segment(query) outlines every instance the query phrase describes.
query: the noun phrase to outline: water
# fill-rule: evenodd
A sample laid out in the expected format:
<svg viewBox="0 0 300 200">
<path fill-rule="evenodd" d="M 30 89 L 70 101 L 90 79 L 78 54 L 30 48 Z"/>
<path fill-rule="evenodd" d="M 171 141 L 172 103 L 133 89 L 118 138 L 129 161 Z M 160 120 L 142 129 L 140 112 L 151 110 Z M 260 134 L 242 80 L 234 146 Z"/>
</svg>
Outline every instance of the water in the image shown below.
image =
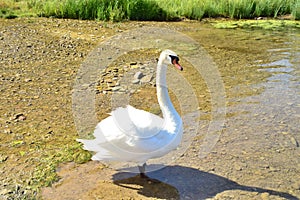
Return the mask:
<svg viewBox="0 0 300 200">
<path fill-rule="evenodd" d="M 178 23 L 168 27 L 180 31 L 186 34 L 203 46 L 218 68 L 226 94 L 226 107 L 220 109 L 226 112 L 225 124 L 219 134 L 217 143 L 203 156 L 201 146 L 204 142 L 209 142 L 209 137 L 205 137 L 208 131 L 207 123 L 211 117 L 213 108 L 212 101 L 209 100 L 215 91 L 205 85 L 205 77 L 199 78 L 199 74 L 192 70 L 190 65 L 185 70 L 184 75 L 194 89 L 199 98 L 199 108 L 201 115 L 199 120 L 203 122 L 198 134 L 193 140 L 186 152 L 171 164 L 161 170 L 150 172 L 149 176 L 156 179 L 159 183 L 145 182 L 131 174 L 122 173 L 109 169 L 97 170 L 97 164 L 89 164 L 70 171 L 67 165 L 65 172 L 59 174 L 66 180 L 47 194 L 54 194 L 65 193 L 70 186 L 88 197 L 95 195 L 105 197 L 110 197 L 110 193 L 100 188 L 107 188 L 111 191 L 116 191 L 124 196 L 131 196 L 136 195 L 136 190 L 128 189 L 138 187 L 139 198 L 145 199 L 149 197 L 169 199 L 237 199 L 241 198 L 246 199 L 300 199 L 300 188 L 299 173 L 300 166 L 299 101 L 299 72 L 300 62 L 299 57 L 300 31 L 288 30 L 283 32 L 254 30 L 220 30 L 194 23 Z M 85 176 L 85 184 L 78 186 L 79 179 L 86 171 L 90 174 Z M 199 63 L 203 61 L 203 57 L 199 56 Z M 143 93 L 139 93 L 138 97 L 143 98 Z M 107 180 L 100 183 L 99 179 Z M 182 63 L 188 64 L 182 58 Z M 114 184 L 110 182 L 112 176 Z M 86 185 L 93 185 L 92 189 Z M 213 136 L 213 142 L 217 139 Z M 69 198 L 73 195 L 68 193 Z"/>
<path fill-rule="evenodd" d="M 183 158 L 180 164 L 217 174 L 227 178 L 228 188 L 222 186 L 224 180 L 220 179 L 208 174 L 198 174 L 200 180 L 182 180 L 187 181 L 195 187 L 187 188 L 179 181 L 175 179 L 166 181 L 172 185 L 176 185 L 182 199 L 196 198 L 201 197 L 205 198 L 217 195 L 222 198 L 227 197 L 225 191 L 234 189 L 248 192 L 245 199 L 258 198 L 250 193 L 251 189 L 260 193 L 267 193 L 291 199 L 296 199 L 300 197 L 299 185 L 300 163 L 300 97 L 299 93 L 300 79 L 299 75 L 300 67 L 300 30 L 281 32 L 250 31 L 236 30 L 220 31 L 216 31 L 209 34 L 220 42 L 214 44 L 207 51 L 211 53 L 217 64 L 222 75 L 227 95 L 227 115 L 226 124 L 218 142 L 210 155 L 203 159 L 198 159 L 197 151 L 187 153 L 189 160 Z M 192 36 L 203 43 L 203 32 L 200 37 L 193 33 Z M 191 172 L 182 169 L 182 175 L 188 177 Z M 231 195 L 236 197 L 241 196 L 242 192 L 235 191 Z M 197 140 L 192 147 L 196 149 L 201 140 Z M 234 180 L 241 185 L 233 185 L 229 180 Z M 280 191 L 289 191 L 289 194 L 277 193 Z M 163 176 L 168 170 L 155 177 Z M 232 38 L 232 43 L 224 41 Z M 226 48 L 226 52 L 221 51 Z M 272 189 L 272 191 L 265 190 Z"/>
</svg>

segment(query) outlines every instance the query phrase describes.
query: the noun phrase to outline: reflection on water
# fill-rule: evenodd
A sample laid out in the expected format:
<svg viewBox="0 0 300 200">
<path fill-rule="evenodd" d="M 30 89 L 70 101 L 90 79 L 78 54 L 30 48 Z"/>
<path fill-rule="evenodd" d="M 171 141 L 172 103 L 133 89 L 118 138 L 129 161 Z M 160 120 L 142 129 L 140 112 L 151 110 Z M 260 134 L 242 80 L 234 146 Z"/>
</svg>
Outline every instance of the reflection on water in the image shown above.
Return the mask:
<svg viewBox="0 0 300 200">
<path fill-rule="evenodd" d="M 268 78 L 268 82 L 263 85 L 269 89 L 265 92 L 272 90 L 272 98 L 279 98 L 289 102 L 294 101 L 294 103 L 299 102 L 299 97 L 297 94 L 300 92 L 295 89 L 300 86 L 299 85 L 300 58 L 299 60 L 300 53 L 300 49 L 299 47 L 300 43 L 300 39 L 299 35 L 292 34 L 287 36 L 284 38 L 288 41 L 278 44 L 282 46 L 281 48 L 276 47 L 268 50 L 271 54 L 269 63 L 260 64 L 261 69 L 269 72 L 273 75 Z M 295 95 L 290 94 L 295 94 Z"/>
<path fill-rule="evenodd" d="M 293 69 L 292 68 L 288 68 L 289 67 L 292 67 L 293 66 L 288 59 L 283 59 L 273 62 L 265 64 L 261 64 L 260 66 L 264 67 L 268 67 L 281 66 L 286 67 L 289 69 Z M 275 69 L 272 71 L 269 72 L 276 72 L 276 69 L 272 68 L 269 69 Z M 282 68 L 280 68 L 283 70 L 286 68 Z M 285 72 L 290 72 L 290 70 L 289 70 Z"/>
</svg>

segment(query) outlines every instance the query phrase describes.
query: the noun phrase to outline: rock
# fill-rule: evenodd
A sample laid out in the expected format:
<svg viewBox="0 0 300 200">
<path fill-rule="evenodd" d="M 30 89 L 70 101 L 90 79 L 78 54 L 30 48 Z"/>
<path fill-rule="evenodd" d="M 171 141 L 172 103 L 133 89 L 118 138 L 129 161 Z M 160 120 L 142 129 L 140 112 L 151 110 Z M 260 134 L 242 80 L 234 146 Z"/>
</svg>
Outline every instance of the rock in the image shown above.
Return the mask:
<svg viewBox="0 0 300 200">
<path fill-rule="evenodd" d="M 235 163 L 234 168 L 236 171 L 241 171 L 242 170 L 242 166 L 238 164 L 236 164 Z"/>
<path fill-rule="evenodd" d="M 265 192 L 260 195 L 262 200 L 266 200 L 270 199 L 270 194 L 266 192 Z"/>
<path fill-rule="evenodd" d="M 120 92 L 126 92 L 126 89 L 121 87 L 119 91 Z"/>
<path fill-rule="evenodd" d="M 151 82 L 152 78 L 153 78 L 153 74 L 148 74 L 150 75 L 147 75 L 141 78 L 141 83 L 147 83 Z"/>
<path fill-rule="evenodd" d="M 4 133 L 7 134 L 11 134 L 12 132 L 12 130 L 10 129 L 4 129 Z"/>
<path fill-rule="evenodd" d="M 131 82 L 134 84 L 137 84 L 141 81 L 139 79 L 135 79 Z"/>
<path fill-rule="evenodd" d="M 113 83 L 113 80 L 112 79 L 108 79 L 107 78 L 106 83 Z"/>
<path fill-rule="evenodd" d="M 145 66 L 144 65 L 140 65 L 139 68 L 141 69 L 145 69 Z"/>
<path fill-rule="evenodd" d="M 137 65 L 137 62 L 136 61 L 132 61 L 131 63 L 130 61 L 130 65 Z"/>
<path fill-rule="evenodd" d="M 140 79 L 144 76 L 142 72 L 140 71 L 139 71 L 135 73 L 134 78 L 135 79 Z"/>
<path fill-rule="evenodd" d="M 112 91 L 112 88 L 107 88 L 103 91 Z"/>
<path fill-rule="evenodd" d="M 129 92 L 129 94 L 134 94 L 136 91 L 137 90 L 131 89 Z"/>
<path fill-rule="evenodd" d="M 2 163 L 6 161 L 7 161 L 8 157 L 7 155 L 0 155 L 0 163 Z"/>
<path fill-rule="evenodd" d="M 19 121 L 23 121 L 27 118 L 26 117 L 23 113 L 19 113 L 15 115 L 10 119 L 12 120 Z"/>
<path fill-rule="evenodd" d="M 11 191 L 7 189 L 4 189 L 0 190 L 0 196 L 9 194 Z"/>
<path fill-rule="evenodd" d="M 299 147 L 299 144 L 297 140 L 292 136 L 290 136 L 290 140 L 292 144 L 296 147 Z"/>
<path fill-rule="evenodd" d="M 115 86 L 120 86 L 120 82 L 118 80 L 115 84 Z"/>
<path fill-rule="evenodd" d="M 31 78 L 27 78 L 23 81 L 27 82 L 31 82 L 33 80 Z"/>
<path fill-rule="evenodd" d="M 118 91 L 122 88 L 119 86 L 115 86 L 117 87 L 113 87 L 112 90 L 113 92 Z"/>
</svg>

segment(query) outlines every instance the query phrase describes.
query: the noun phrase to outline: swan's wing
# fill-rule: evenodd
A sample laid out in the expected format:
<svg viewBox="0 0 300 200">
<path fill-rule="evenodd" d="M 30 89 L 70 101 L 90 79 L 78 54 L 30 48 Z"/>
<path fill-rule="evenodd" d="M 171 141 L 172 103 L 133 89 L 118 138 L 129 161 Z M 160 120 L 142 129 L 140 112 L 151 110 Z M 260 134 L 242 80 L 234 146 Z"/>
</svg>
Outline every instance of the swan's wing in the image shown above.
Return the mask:
<svg viewBox="0 0 300 200">
<path fill-rule="evenodd" d="M 106 118 L 99 123 L 97 125 L 94 132 L 94 139 L 92 140 L 77 139 L 77 141 L 83 143 L 83 149 L 90 151 L 96 152 L 96 154 L 92 156 L 92 160 L 111 160 L 109 161 L 118 160 L 128 160 L 132 159 L 132 155 L 128 151 L 128 145 L 127 143 L 128 137 L 122 129 L 121 131 L 117 125 L 116 127 L 114 120 L 112 116 Z"/>
<path fill-rule="evenodd" d="M 129 105 L 125 108 L 121 108 L 123 107 L 118 108 L 111 113 L 111 115 L 113 119 L 116 126 L 121 130 L 128 135 L 129 134 L 136 137 L 145 138 L 150 137 L 157 134 L 159 131 L 163 129 L 164 124 L 164 120 L 160 117 L 151 113 L 147 112 L 143 110 L 137 109 Z"/>
<path fill-rule="evenodd" d="M 118 108 L 112 112 L 110 116 L 98 123 L 94 132 L 95 140 L 83 140 L 79 139 L 78 141 L 84 144 L 84 149 L 97 152 L 92 158 L 94 160 L 117 160 L 141 162 L 145 161 L 150 158 L 160 156 L 174 148 L 173 146 L 176 135 L 167 133 L 169 132 L 164 127 L 164 120 L 158 116 L 148 112 L 134 108 L 130 105 L 125 108 Z"/>
</svg>

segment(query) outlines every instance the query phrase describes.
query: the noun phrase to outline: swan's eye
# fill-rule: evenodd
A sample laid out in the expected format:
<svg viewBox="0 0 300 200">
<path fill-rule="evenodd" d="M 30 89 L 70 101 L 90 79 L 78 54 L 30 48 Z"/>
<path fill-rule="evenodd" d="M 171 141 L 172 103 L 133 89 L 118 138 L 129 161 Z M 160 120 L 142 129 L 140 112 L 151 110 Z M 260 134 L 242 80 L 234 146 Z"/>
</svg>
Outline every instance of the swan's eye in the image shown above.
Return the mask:
<svg viewBox="0 0 300 200">
<path fill-rule="evenodd" d="M 179 58 L 177 56 L 169 55 L 171 59 L 171 63 L 174 64 L 174 63 L 178 64 Z"/>
</svg>

